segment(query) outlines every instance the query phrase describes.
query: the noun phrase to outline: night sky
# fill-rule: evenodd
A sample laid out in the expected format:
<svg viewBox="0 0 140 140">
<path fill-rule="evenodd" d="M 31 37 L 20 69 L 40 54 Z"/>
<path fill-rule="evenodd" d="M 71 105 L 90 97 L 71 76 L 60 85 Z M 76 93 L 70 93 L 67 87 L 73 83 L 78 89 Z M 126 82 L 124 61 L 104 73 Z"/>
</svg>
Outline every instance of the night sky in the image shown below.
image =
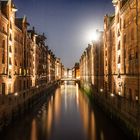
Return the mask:
<svg viewBox="0 0 140 140">
<path fill-rule="evenodd" d="M 14 0 L 15 5 L 19 9 L 17 13 L 18 18 L 19 17 L 23 17 L 21 16 L 26 15 L 29 23 L 30 23 L 31 27 L 34 25 L 38 33 L 42 33 L 44 32 L 47 37 L 47 43 L 49 47 L 54 53 L 56 56 L 61 58 L 62 62 L 66 68 L 67 67 L 71 68 L 73 67 L 75 62 L 79 61 L 81 55 L 84 50 L 87 46 L 90 41 L 89 37 L 92 32 L 95 32 L 96 29 L 103 30 L 103 23 L 104 15 L 108 13 L 108 14 L 113 13 L 114 9 L 113 5 L 112 4 L 112 0 Z"/>
</svg>

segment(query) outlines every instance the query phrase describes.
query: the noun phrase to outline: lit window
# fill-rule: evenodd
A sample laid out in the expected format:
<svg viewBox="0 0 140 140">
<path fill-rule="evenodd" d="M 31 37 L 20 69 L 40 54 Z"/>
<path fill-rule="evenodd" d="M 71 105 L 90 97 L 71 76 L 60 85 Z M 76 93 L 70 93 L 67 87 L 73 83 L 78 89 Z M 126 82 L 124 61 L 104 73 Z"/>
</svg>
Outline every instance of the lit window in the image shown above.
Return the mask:
<svg viewBox="0 0 140 140">
<path fill-rule="evenodd" d="M 21 68 L 20 67 L 19 72 L 20 76 L 22 72 Z"/>
</svg>

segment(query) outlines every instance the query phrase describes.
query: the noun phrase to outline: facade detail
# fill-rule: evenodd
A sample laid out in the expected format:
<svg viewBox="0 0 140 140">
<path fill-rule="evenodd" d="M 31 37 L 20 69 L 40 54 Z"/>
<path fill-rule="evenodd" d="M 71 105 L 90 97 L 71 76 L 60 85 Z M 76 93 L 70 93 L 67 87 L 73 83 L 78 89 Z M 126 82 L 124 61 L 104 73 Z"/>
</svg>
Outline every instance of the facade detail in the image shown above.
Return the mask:
<svg viewBox="0 0 140 140">
<path fill-rule="evenodd" d="M 140 44 L 139 40 L 140 34 L 139 30 L 140 24 L 140 20 L 138 20 L 138 16 L 140 12 L 140 5 L 138 5 L 137 0 L 126 1 L 116 0 L 118 1 L 113 1 L 113 3 L 115 7 L 115 14 L 112 16 L 106 15 L 104 19 L 104 50 L 105 54 L 104 58 L 105 64 L 105 72 L 104 70 L 105 76 L 104 75 L 105 83 L 105 89 L 106 89 L 108 93 L 113 93 L 126 98 L 127 99 L 131 101 L 137 101 L 139 100 L 140 92 L 140 86 L 139 81 L 140 75 L 139 77 L 140 71 L 140 57 L 139 59 L 140 49 L 139 51 Z"/>
<path fill-rule="evenodd" d="M 99 90 L 104 88 L 104 62 L 103 39 L 103 34 L 102 32 L 97 30 L 96 33 L 98 36 L 98 40 L 91 42 L 85 50 L 81 57 L 80 62 L 80 77 L 81 83 L 85 85 L 85 87 L 92 86 L 95 91 L 99 91 Z"/>
<path fill-rule="evenodd" d="M 140 17 L 140 5 L 139 0 L 113 0 L 113 4 L 115 8 L 115 13 L 112 15 L 105 15 L 104 20 L 104 30 L 103 34 L 99 37 L 97 41 L 92 42 L 85 50 L 80 59 L 80 74 L 81 86 L 87 91 L 87 89 L 92 90 L 92 95 L 96 103 L 97 103 L 110 115 L 119 123 L 129 132 L 133 135 L 139 140 L 140 128 L 140 106 L 139 108 L 140 102 Z"/>
<path fill-rule="evenodd" d="M 139 42 L 140 34 L 140 22 L 139 18 L 140 10 L 140 5 L 137 0 L 113 0 L 113 4 L 115 8 L 115 14 L 110 16 L 105 14 L 104 21 L 104 30 L 103 37 L 97 39 L 99 40 L 94 42 L 88 45 L 88 46 L 82 55 L 80 61 L 80 65 L 81 81 L 85 83 L 91 83 L 96 91 L 102 90 L 108 94 L 114 94 L 123 97 L 132 102 L 139 102 L 140 92 L 140 56 L 139 58 L 140 51 L 139 46 L 140 48 L 140 40 Z"/>
<path fill-rule="evenodd" d="M 45 40 L 47 39 L 44 34 L 41 35 L 36 32 L 34 26 L 31 30 L 29 24 L 26 17 L 21 18 L 17 18 L 16 15 L 17 9 L 13 3 L 12 0 L 7 0 L 9 1 L 1 1 L 0 14 L 0 69 L 0 94 L 5 95 L 12 94 L 16 94 L 27 90 L 28 89 L 52 82 L 61 78 L 61 71 L 62 67 L 61 60 L 56 58 L 54 54 L 52 52 L 46 45 Z"/>
</svg>

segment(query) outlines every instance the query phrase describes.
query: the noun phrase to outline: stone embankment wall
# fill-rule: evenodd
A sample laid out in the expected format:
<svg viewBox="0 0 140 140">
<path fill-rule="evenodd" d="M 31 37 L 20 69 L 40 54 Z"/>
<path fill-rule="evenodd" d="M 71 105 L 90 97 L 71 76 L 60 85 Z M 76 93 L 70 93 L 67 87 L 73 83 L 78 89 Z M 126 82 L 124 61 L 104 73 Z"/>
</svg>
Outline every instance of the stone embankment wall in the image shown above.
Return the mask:
<svg viewBox="0 0 140 140">
<path fill-rule="evenodd" d="M 13 94 L 15 95 L 0 96 L 0 131 L 5 127 L 7 126 L 13 121 L 21 115 L 25 113 L 25 112 L 31 108 L 36 104 L 42 101 L 42 99 L 44 99 L 56 89 L 58 85 L 58 82 L 55 82 L 50 84 L 38 86 L 21 92 L 22 93 Z"/>
<path fill-rule="evenodd" d="M 96 93 L 92 87 L 91 87 L 87 89 L 86 90 L 85 86 L 81 85 L 81 89 L 87 94 L 91 101 L 99 106 L 105 113 L 110 118 L 124 131 L 127 135 L 133 139 L 140 140 L 140 106 L 138 102 L 130 102 L 130 101 L 125 99 L 125 98 L 118 95 L 106 93 L 99 91 L 101 92 Z"/>
</svg>

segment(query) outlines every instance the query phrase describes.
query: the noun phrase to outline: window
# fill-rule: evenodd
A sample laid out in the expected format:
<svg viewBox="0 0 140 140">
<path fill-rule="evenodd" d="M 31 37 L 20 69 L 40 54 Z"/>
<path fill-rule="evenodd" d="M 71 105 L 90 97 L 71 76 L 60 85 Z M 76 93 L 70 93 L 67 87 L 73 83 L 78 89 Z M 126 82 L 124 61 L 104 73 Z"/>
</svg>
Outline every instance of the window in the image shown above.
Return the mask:
<svg viewBox="0 0 140 140">
<path fill-rule="evenodd" d="M 26 69 L 24 69 L 24 77 L 26 74 Z"/>
<path fill-rule="evenodd" d="M 17 74 L 17 70 L 15 70 L 15 76 Z"/>
<path fill-rule="evenodd" d="M 136 55 L 135 53 L 136 56 L 136 59 L 138 59 L 138 53 L 136 51 Z"/>
<path fill-rule="evenodd" d="M 3 25 L 2 29 L 4 33 L 5 31 L 5 29 Z"/>
<path fill-rule="evenodd" d="M 9 78 L 12 78 L 11 74 L 12 74 L 10 69 L 9 74 Z"/>
<path fill-rule="evenodd" d="M 5 62 L 5 40 L 3 40 L 2 47 L 2 64 L 6 63 Z"/>
<path fill-rule="evenodd" d="M 126 41 L 126 33 L 123 38 L 124 45 L 125 47 Z"/>
<path fill-rule="evenodd" d="M 9 64 L 12 65 L 11 57 L 9 57 Z"/>
<path fill-rule="evenodd" d="M 21 67 L 19 70 L 19 73 L 21 76 L 22 72 Z"/>
<path fill-rule="evenodd" d="M 5 74 L 6 72 L 5 67 L 2 68 L 2 73 Z"/>
<path fill-rule="evenodd" d="M 139 90 L 135 90 L 135 100 L 138 101 L 139 100 L 138 91 Z"/>
<path fill-rule="evenodd" d="M 126 58 L 126 49 L 124 47 L 124 58 Z"/>
<path fill-rule="evenodd" d="M 132 60 L 132 56 L 133 55 L 129 54 L 129 60 Z"/>
<path fill-rule="evenodd" d="M 120 30 L 122 27 L 122 19 L 120 17 Z"/>
<path fill-rule="evenodd" d="M 17 61 L 15 59 L 15 66 L 17 66 Z"/>
<path fill-rule="evenodd" d="M 118 29 L 118 38 L 120 35 L 120 31 Z"/>
<path fill-rule="evenodd" d="M 132 100 L 132 91 L 129 87 L 129 93 L 128 98 L 131 102 Z"/>
<path fill-rule="evenodd" d="M 118 50 L 120 50 L 120 41 L 118 44 Z"/>
<path fill-rule="evenodd" d="M 24 91 L 26 88 L 26 81 L 24 81 L 23 86 Z"/>
<path fill-rule="evenodd" d="M 126 22 L 124 18 L 123 24 L 123 28 L 125 28 L 126 24 Z"/>
<path fill-rule="evenodd" d="M 120 62 L 120 55 L 118 58 L 118 65 Z"/>
<path fill-rule="evenodd" d="M 12 49 L 10 45 L 9 47 L 9 52 L 13 53 L 12 52 Z"/>
<path fill-rule="evenodd" d="M 12 41 L 12 35 L 10 33 L 9 39 Z"/>
<path fill-rule="evenodd" d="M 107 60 L 105 65 L 106 67 L 107 65 Z"/>
<path fill-rule="evenodd" d="M 107 51 L 105 51 L 105 56 L 107 56 Z"/>
<path fill-rule="evenodd" d="M 4 96 L 5 94 L 5 83 L 2 83 L 0 91 Z"/>
<path fill-rule="evenodd" d="M 10 20 L 10 27 L 12 30 L 12 24 Z"/>
</svg>

